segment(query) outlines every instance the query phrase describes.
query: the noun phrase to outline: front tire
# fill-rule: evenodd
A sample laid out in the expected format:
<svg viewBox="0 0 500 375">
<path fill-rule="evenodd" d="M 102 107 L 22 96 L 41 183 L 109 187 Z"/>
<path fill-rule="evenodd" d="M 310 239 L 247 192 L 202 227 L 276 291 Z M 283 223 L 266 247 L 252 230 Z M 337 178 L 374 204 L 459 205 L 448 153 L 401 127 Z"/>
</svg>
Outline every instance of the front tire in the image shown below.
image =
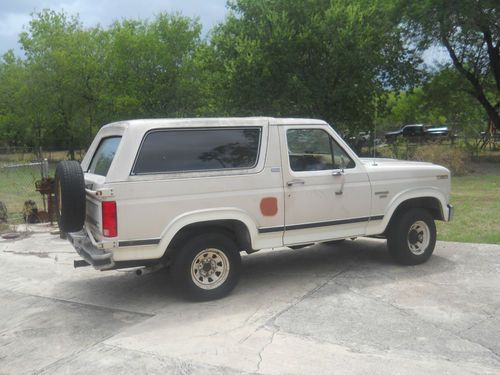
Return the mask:
<svg viewBox="0 0 500 375">
<path fill-rule="evenodd" d="M 224 297 L 229 294 L 236 285 L 240 277 L 241 261 L 241 257 L 236 245 L 228 235 L 215 232 L 211 233 L 200 234 L 188 240 L 179 250 L 173 261 L 171 268 L 171 275 L 175 285 L 187 298 L 198 301 L 214 300 Z"/>
<path fill-rule="evenodd" d="M 416 265 L 426 262 L 433 253 L 436 241 L 436 228 L 433 216 L 427 210 L 420 208 L 413 208 L 403 212 L 394 218 L 387 236 L 387 246 L 390 253 L 394 260 L 399 263 L 405 265 Z"/>
</svg>

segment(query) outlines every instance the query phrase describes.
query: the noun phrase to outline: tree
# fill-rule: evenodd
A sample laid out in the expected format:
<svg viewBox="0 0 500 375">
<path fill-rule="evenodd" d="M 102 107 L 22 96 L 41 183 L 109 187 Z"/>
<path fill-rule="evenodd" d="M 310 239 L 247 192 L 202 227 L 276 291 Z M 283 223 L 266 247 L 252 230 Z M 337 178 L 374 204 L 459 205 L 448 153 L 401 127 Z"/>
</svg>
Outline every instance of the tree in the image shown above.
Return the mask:
<svg viewBox="0 0 500 375">
<path fill-rule="evenodd" d="M 201 98 L 197 91 L 200 83 L 193 57 L 200 44 L 201 26 L 198 21 L 178 15 L 159 14 L 152 22 L 129 20 L 114 23 L 107 32 L 107 41 L 104 66 L 102 67 L 106 72 L 105 84 L 106 90 L 103 100 L 112 116 L 109 120 L 138 117 L 181 117 L 195 115 Z"/>
<path fill-rule="evenodd" d="M 417 43 L 422 51 L 433 45 L 439 45 L 444 47 L 448 53 L 452 64 L 457 71 L 469 84 L 468 92 L 479 102 L 496 128 L 500 130 L 500 3 L 496 0 L 424 0 L 416 2 L 411 2 L 406 8 L 406 26 L 408 34 Z"/>
<path fill-rule="evenodd" d="M 452 127 L 455 131 L 465 131 L 470 130 L 477 134 L 480 129 L 477 125 L 484 123 L 485 115 L 481 105 L 471 96 L 467 92 L 468 84 L 454 68 L 450 67 L 435 72 L 423 85 L 410 90 L 389 94 L 387 102 L 386 111 L 377 120 L 377 124 L 385 128 L 396 128 L 406 124 L 419 123 L 430 125 L 445 124 Z"/>
<path fill-rule="evenodd" d="M 478 125 L 483 124 L 487 117 L 483 109 L 478 101 L 468 93 L 469 87 L 469 83 L 452 67 L 442 69 L 434 74 L 431 78 L 423 87 L 424 101 L 425 101 L 424 110 L 429 114 L 429 118 L 433 123 L 439 122 L 448 124 L 454 127 L 458 131 L 474 130 L 476 133 L 481 130 Z"/>
<path fill-rule="evenodd" d="M 0 146 L 3 144 L 11 146 L 24 145 L 28 132 L 23 120 L 23 116 L 24 110 L 23 106 L 22 93 L 25 92 L 26 78 L 25 66 L 22 60 L 15 57 L 11 50 L 4 54 L 0 60 Z"/>
<path fill-rule="evenodd" d="M 47 9 L 33 16 L 26 32 L 22 33 L 20 37 L 21 44 L 26 56 L 27 82 L 27 92 L 24 98 L 29 104 L 25 118 L 37 131 L 39 139 L 45 137 L 50 140 L 49 144 L 67 148 L 72 159 L 75 149 L 83 146 L 93 135 L 93 119 L 97 102 L 97 88 L 100 81 L 99 61 L 95 58 L 98 54 L 98 45 L 93 37 L 101 31 L 97 29 L 85 30 L 76 17 L 68 17 L 64 12 L 58 13 Z"/>
<path fill-rule="evenodd" d="M 407 124 L 424 123 L 429 123 L 428 113 L 425 109 L 426 101 L 424 91 L 421 86 L 410 91 L 396 92 L 391 92 L 388 96 L 385 113 L 381 114 L 377 119 L 377 123 L 380 127 L 388 129 L 395 129 Z"/>
<path fill-rule="evenodd" d="M 69 16 L 65 13 L 45 10 L 33 15 L 27 30 L 20 35 L 20 42 L 25 54 L 23 59 L 15 58 L 12 53 L 6 54 L 0 62 L 0 97 L 5 99 L 0 102 L 0 126 L 4 131 L 2 137 L 11 142 L 15 140 L 31 146 L 48 146 L 68 149 L 73 159 L 75 149 L 89 145 L 100 125 L 125 118 L 150 117 L 172 117 L 195 116 L 204 101 L 198 89 L 203 85 L 198 74 L 199 64 L 196 60 L 197 51 L 203 44 L 200 39 L 201 26 L 198 21 L 177 15 L 160 14 L 152 22 L 127 20 L 113 24 L 107 31 L 98 27 L 84 28 L 78 18 Z"/>
<path fill-rule="evenodd" d="M 379 0 L 362 0 L 355 3 L 345 0 L 336 1 L 250 0 L 238 0 L 229 3 L 230 13 L 226 20 L 214 30 L 211 39 L 212 66 L 214 70 L 213 89 L 218 96 L 218 106 L 224 114 L 295 116 L 322 118 L 335 123 L 339 128 L 369 128 L 376 111 L 376 97 L 380 97 L 387 87 L 400 88 L 415 81 L 418 77 L 414 68 L 420 61 L 406 51 L 406 46 L 400 35 L 398 13 L 394 2 Z"/>
</svg>

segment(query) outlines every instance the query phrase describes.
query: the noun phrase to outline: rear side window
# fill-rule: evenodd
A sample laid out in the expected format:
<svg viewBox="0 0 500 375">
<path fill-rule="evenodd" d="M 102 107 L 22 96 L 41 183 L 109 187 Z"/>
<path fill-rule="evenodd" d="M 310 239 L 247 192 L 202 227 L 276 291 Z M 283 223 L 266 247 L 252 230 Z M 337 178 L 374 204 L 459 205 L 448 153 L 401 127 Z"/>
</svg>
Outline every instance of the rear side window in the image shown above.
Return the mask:
<svg viewBox="0 0 500 375">
<path fill-rule="evenodd" d="M 229 169 L 247 169 L 256 167 L 261 135 L 261 128 L 217 128 L 215 129 L 201 129 L 163 130 L 153 131 L 147 134 L 141 147 L 132 174 L 164 173 L 177 172 L 220 170 Z"/>
<path fill-rule="evenodd" d="M 105 138 L 101 141 L 93 157 L 89 168 L 87 172 L 103 176 L 106 176 L 117 149 L 121 139 L 120 135 L 119 136 L 111 137 Z"/>
</svg>

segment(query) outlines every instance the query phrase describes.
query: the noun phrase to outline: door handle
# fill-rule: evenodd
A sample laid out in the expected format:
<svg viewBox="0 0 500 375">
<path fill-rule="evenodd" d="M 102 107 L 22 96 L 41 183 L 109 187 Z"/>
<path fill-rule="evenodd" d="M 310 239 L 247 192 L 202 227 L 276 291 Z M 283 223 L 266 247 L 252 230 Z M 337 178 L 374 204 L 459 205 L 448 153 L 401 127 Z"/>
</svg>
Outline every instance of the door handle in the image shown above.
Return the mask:
<svg viewBox="0 0 500 375">
<path fill-rule="evenodd" d="M 341 195 L 343 194 L 344 182 L 345 182 L 344 169 L 342 168 L 343 169 L 333 171 L 332 174 L 332 176 L 337 177 L 341 177 L 340 186 L 339 190 L 334 192 L 337 195 Z"/>
<path fill-rule="evenodd" d="M 291 186 L 301 184 L 299 185 L 304 185 L 305 183 L 305 181 L 300 179 L 295 179 L 287 182 L 287 186 Z"/>
</svg>

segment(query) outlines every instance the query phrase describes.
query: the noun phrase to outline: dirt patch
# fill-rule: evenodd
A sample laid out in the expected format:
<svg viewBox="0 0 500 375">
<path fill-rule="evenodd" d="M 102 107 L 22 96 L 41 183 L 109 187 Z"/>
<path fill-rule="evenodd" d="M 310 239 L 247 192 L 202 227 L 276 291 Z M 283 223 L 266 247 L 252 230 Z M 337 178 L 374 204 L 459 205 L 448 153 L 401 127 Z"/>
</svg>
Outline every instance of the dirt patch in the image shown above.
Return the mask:
<svg viewBox="0 0 500 375">
<path fill-rule="evenodd" d="M 14 251 L 4 250 L 5 253 L 15 254 L 16 255 L 31 256 L 35 256 L 41 258 L 49 258 L 49 253 L 45 252 L 39 252 L 29 251 L 25 252 L 19 251 Z"/>
<path fill-rule="evenodd" d="M 4 241 L 0 240 L 0 241 L 5 242 L 11 242 L 21 240 L 30 237 L 32 233 L 30 232 L 17 232 L 11 230 L 7 231 L 1 232 L 1 238 Z"/>
<path fill-rule="evenodd" d="M 467 166 L 471 175 L 500 175 L 500 162 L 470 162 Z"/>
</svg>

